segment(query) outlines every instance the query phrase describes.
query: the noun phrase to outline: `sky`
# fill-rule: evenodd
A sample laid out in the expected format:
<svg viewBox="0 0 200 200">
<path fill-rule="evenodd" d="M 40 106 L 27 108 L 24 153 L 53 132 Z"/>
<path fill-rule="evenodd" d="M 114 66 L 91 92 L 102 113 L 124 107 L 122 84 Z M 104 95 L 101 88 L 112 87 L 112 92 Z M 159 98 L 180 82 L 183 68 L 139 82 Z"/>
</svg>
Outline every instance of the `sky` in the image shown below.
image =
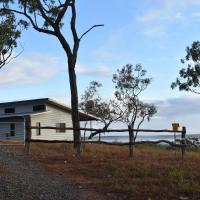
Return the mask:
<svg viewBox="0 0 200 200">
<path fill-rule="evenodd" d="M 185 48 L 193 42 L 200 39 L 200 0 L 122 0 L 103 0 L 99 1 L 95 0 L 87 0 L 83 1 L 77 1 L 77 25 L 79 35 L 95 24 L 105 24 L 105 26 L 97 28 L 88 34 L 81 42 L 76 69 L 79 97 L 88 85 L 90 81 L 97 80 L 103 84 L 100 94 L 104 99 L 108 99 L 112 97 L 114 89 L 112 82 L 112 74 L 126 64 L 142 64 L 143 68 L 147 70 L 147 75 L 153 78 L 152 84 L 147 89 L 142 96 L 143 101 L 154 103 L 157 107 L 158 112 L 151 122 L 144 124 L 144 128 L 160 128 L 158 129 L 170 128 L 172 122 L 178 122 L 182 126 L 186 126 L 189 133 L 200 133 L 200 127 L 198 124 L 200 117 L 200 96 L 176 90 L 171 90 L 170 85 L 176 78 L 180 69 L 185 66 L 180 63 L 180 59 L 185 56 Z M 23 47 L 24 51 L 20 56 L 13 60 L 0 71 L 0 102 L 16 100 L 49 97 L 70 105 L 70 93 L 67 66 L 67 59 L 63 49 L 55 37 L 38 33 L 31 28 L 23 33 L 20 43 Z M 67 38 L 70 33 L 68 29 L 69 18 L 66 16 L 66 26 L 64 26 L 64 32 Z M 21 50 L 19 45 L 14 54 L 18 54 Z"/>
</svg>

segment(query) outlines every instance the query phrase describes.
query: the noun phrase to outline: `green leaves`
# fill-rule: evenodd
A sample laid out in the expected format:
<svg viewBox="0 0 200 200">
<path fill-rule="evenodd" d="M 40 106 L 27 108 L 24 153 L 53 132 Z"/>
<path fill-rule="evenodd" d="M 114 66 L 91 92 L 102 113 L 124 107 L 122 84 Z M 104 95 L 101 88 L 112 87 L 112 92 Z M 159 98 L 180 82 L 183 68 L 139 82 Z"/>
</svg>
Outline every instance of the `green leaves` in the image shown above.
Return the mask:
<svg viewBox="0 0 200 200">
<path fill-rule="evenodd" d="M 152 79 L 146 76 L 147 71 L 142 68 L 142 65 L 138 64 L 134 67 L 134 66 L 130 64 L 126 64 L 128 65 L 123 66 L 121 70 L 118 69 L 116 74 L 113 75 L 113 81 L 115 84 L 115 96 L 114 105 L 116 113 L 115 114 L 119 116 L 118 122 L 119 121 L 126 123 L 128 126 L 135 127 L 135 125 L 138 129 L 143 122 L 146 117 L 148 121 L 157 111 L 155 106 L 150 104 L 144 103 L 140 100 L 140 95 L 148 86 L 151 82 Z"/>
<path fill-rule="evenodd" d="M 14 14 L 7 12 L 2 12 L 1 10 L 0 15 L 0 68 L 2 68 L 6 63 L 8 61 L 12 54 L 13 49 L 17 47 L 17 40 L 20 38 L 22 30 L 26 28 L 27 28 L 28 24 L 22 20 L 21 20 L 17 22 L 16 18 L 15 18 Z"/>
<path fill-rule="evenodd" d="M 200 42 L 198 41 L 194 41 L 191 46 L 192 47 L 187 47 L 186 50 L 187 56 L 186 54 L 185 59 L 181 59 L 181 63 L 183 64 L 188 63 L 187 66 L 187 68 L 182 68 L 179 72 L 179 76 L 176 80 L 176 81 L 171 84 L 171 88 L 174 89 L 177 87 L 178 87 L 180 91 L 189 91 L 195 93 L 200 94 L 199 88 L 200 86 L 200 62 L 199 64 L 200 58 Z"/>
<path fill-rule="evenodd" d="M 123 66 L 121 70 L 117 70 L 117 74 L 114 74 L 113 77 L 113 81 L 115 84 L 116 91 L 115 94 L 116 98 L 120 99 L 123 97 L 120 97 L 126 95 L 131 96 L 136 96 L 140 93 L 147 88 L 147 87 L 151 82 L 151 78 L 144 77 L 146 76 L 146 70 L 142 69 L 142 65 L 138 64 L 134 67 L 130 64 L 126 64 L 128 65 Z"/>
</svg>

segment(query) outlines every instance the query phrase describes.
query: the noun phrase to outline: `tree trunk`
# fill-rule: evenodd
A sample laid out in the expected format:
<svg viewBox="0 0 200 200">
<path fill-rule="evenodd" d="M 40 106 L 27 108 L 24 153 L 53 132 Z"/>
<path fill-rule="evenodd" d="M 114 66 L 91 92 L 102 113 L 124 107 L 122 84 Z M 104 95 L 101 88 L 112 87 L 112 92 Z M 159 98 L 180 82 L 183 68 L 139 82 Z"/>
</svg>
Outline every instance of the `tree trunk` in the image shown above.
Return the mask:
<svg viewBox="0 0 200 200">
<path fill-rule="evenodd" d="M 73 62 L 68 61 L 69 78 L 70 82 L 71 96 L 71 104 L 72 114 L 72 118 L 74 141 L 74 147 L 76 150 L 77 155 L 79 156 L 81 152 L 81 140 L 80 123 L 79 119 L 78 104 L 78 95 L 77 88 L 76 77 L 74 64 L 71 63 Z"/>
<path fill-rule="evenodd" d="M 133 129 L 130 125 L 128 126 L 129 132 L 129 157 L 132 158 L 133 158 L 134 144 L 134 131 L 131 129 Z"/>
</svg>

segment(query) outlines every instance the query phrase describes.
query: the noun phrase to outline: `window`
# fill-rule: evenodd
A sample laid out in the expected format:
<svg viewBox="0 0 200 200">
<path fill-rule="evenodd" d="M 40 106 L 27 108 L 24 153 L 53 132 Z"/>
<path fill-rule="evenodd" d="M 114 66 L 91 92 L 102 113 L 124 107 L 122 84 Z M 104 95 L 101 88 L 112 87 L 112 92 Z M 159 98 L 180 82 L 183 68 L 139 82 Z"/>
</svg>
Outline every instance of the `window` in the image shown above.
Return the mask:
<svg viewBox="0 0 200 200">
<path fill-rule="evenodd" d="M 41 126 L 40 122 L 37 122 L 36 125 L 36 127 L 38 127 L 36 130 L 36 135 L 39 136 L 41 135 L 41 131 L 40 126 Z"/>
<path fill-rule="evenodd" d="M 8 114 L 15 113 L 15 108 L 13 107 L 9 107 L 11 108 L 5 108 L 4 112 Z"/>
<path fill-rule="evenodd" d="M 64 133 L 67 131 L 65 130 L 66 126 L 65 123 L 57 123 L 56 126 L 56 132 L 59 133 Z"/>
<path fill-rule="evenodd" d="M 34 105 L 33 107 L 33 111 L 45 111 L 45 105 Z"/>
<path fill-rule="evenodd" d="M 15 136 L 15 125 L 16 124 L 12 123 L 10 125 L 10 136 Z"/>
</svg>

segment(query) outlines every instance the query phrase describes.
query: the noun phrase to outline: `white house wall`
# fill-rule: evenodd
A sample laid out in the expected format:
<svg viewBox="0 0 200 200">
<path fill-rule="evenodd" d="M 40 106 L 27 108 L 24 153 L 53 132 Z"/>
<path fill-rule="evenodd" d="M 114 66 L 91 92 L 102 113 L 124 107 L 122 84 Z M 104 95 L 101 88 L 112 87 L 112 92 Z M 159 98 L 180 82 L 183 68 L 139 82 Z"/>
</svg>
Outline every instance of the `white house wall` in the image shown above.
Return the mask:
<svg viewBox="0 0 200 200">
<path fill-rule="evenodd" d="M 59 108 L 48 105 L 47 104 L 47 108 L 48 112 L 36 115 L 31 115 L 31 126 L 36 126 L 36 123 L 40 122 L 40 125 L 41 127 L 48 126 L 56 127 L 56 123 L 65 123 L 66 125 L 66 127 L 72 127 L 72 122 L 71 113 L 67 113 L 67 112 L 60 109 Z M 66 132 L 64 133 L 56 133 L 56 130 L 49 130 L 41 129 L 40 136 L 36 135 L 36 131 L 34 128 L 32 131 L 32 139 L 43 140 L 65 140 L 69 141 L 73 140 L 73 131 L 71 130 L 66 130 Z"/>
</svg>

